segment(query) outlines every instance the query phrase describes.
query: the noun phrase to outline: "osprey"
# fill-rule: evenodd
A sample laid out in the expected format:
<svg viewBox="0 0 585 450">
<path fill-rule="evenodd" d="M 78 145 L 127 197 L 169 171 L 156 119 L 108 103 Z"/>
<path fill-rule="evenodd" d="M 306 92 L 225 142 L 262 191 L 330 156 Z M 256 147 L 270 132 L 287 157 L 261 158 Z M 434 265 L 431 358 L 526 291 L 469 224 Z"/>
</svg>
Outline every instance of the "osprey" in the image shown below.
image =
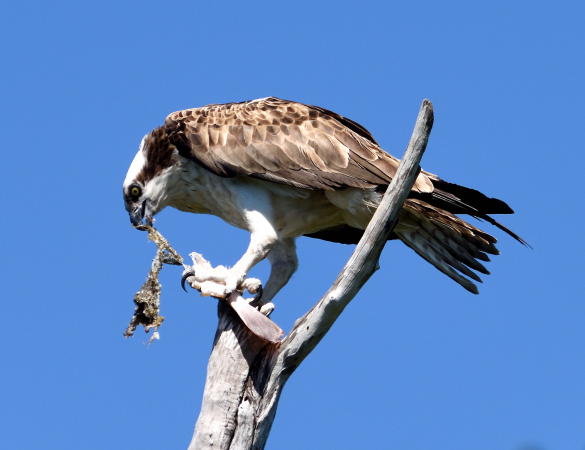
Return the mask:
<svg viewBox="0 0 585 450">
<path fill-rule="evenodd" d="M 271 97 L 239 103 L 217 104 L 174 112 L 167 117 L 163 125 L 145 136 L 129 168 L 123 186 L 124 201 L 132 224 L 152 223 L 152 217 L 168 205 L 187 212 L 213 214 L 232 225 L 250 231 L 250 244 L 238 262 L 221 276 L 226 295 L 238 288 L 252 267 L 266 257 L 271 264 L 271 273 L 262 293 L 261 302 L 266 313 L 273 308 L 271 301 L 297 268 L 295 238 L 305 236 L 346 244 L 358 242 L 398 167 L 400 161 L 383 150 L 368 130 L 356 122 L 323 108 Z M 399 221 L 388 239 L 399 239 L 423 258 L 472 293 L 479 293 L 472 280 L 482 282 L 475 272 L 489 273 L 479 261 L 489 261 L 487 254 L 498 254 L 493 237 L 455 215 L 464 214 L 488 221 L 524 244 L 521 238 L 493 219 L 489 214 L 511 214 L 513 210 L 501 200 L 488 197 L 476 190 L 447 182 L 428 172 L 421 170 L 400 214 Z"/>
</svg>

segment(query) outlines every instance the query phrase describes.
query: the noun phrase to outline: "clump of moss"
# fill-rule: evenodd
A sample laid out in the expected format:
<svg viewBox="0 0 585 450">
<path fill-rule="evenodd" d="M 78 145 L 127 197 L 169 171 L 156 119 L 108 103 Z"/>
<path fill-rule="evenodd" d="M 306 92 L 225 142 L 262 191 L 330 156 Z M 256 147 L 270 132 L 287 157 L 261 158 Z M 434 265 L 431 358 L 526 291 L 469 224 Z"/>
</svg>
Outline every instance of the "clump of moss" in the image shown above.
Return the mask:
<svg viewBox="0 0 585 450">
<path fill-rule="evenodd" d="M 124 332 L 124 336 L 128 337 L 132 336 L 139 325 L 143 326 L 146 333 L 153 331 L 149 342 L 159 338 L 158 328 L 164 320 L 164 317 L 160 315 L 160 301 L 161 285 L 158 279 L 159 274 L 164 264 L 179 265 L 183 265 L 183 259 L 172 247 L 164 237 L 152 226 L 141 225 L 136 227 L 139 230 L 148 232 L 148 238 L 157 246 L 157 250 L 147 277 L 146 281 L 134 296 L 135 311 L 126 330 Z"/>
</svg>

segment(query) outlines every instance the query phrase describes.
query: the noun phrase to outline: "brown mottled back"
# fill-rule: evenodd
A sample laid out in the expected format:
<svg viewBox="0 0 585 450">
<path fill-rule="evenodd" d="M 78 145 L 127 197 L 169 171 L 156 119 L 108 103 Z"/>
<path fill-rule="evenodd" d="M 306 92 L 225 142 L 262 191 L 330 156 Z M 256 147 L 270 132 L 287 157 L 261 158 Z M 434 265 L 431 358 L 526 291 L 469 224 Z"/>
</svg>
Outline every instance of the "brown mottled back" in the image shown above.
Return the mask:
<svg viewBox="0 0 585 450">
<path fill-rule="evenodd" d="M 331 190 L 347 187 L 368 188 L 389 184 L 398 167 L 398 160 L 381 149 L 368 131 L 356 122 L 322 108 L 271 97 L 247 102 L 213 105 L 170 113 L 165 122 L 166 126 L 180 130 L 172 140 L 181 155 L 195 160 L 217 175 L 228 177 L 240 175 L 247 175 L 266 180 L 308 189 Z M 420 174 L 413 189 L 417 192 L 432 192 L 432 184 L 425 174 Z"/>
</svg>

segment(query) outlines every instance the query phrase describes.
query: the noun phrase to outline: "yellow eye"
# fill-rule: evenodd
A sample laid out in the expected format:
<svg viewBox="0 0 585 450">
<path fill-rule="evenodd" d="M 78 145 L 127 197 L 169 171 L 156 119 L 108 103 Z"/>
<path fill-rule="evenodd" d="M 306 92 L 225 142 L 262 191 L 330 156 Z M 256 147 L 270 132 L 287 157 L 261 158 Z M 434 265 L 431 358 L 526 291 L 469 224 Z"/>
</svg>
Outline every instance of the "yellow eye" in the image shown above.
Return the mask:
<svg viewBox="0 0 585 450">
<path fill-rule="evenodd" d="M 129 191 L 130 196 L 136 198 L 140 197 L 141 193 L 141 191 L 140 187 L 136 186 L 132 186 Z"/>
</svg>

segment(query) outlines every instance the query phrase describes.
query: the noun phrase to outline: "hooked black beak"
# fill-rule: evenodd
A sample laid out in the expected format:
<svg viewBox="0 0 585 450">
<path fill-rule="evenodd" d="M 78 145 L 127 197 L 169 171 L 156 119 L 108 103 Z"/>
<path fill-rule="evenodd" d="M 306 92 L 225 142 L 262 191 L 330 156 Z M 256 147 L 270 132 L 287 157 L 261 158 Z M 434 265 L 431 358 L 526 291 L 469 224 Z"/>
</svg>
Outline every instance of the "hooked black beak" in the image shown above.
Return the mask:
<svg viewBox="0 0 585 450">
<path fill-rule="evenodd" d="M 147 210 L 147 200 L 144 200 L 141 204 L 137 205 L 133 210 L 129 212 L 130 220 L 132 225 L 136 227 L 138 226 L 145 225 L 152 226 L 153 221 L 151 216 Z"/>
</svg>

